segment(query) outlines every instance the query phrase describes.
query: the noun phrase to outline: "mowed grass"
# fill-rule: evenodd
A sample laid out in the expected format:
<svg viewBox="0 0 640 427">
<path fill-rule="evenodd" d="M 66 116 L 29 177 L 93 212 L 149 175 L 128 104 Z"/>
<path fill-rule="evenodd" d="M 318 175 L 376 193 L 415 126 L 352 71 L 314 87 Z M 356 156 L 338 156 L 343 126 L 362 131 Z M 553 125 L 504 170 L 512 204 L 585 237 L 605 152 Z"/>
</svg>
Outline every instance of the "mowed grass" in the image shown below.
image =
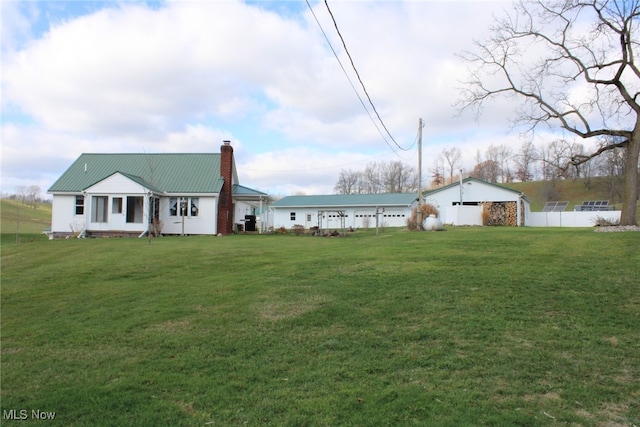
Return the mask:
<svg viewBox="0 0 640 427">
<path fill-rule="evenodd" d="M 449 228 L 445 232 L 412 233 L 389 229 L 378 235 L 370 231 L 351 233 L 347 238 L 322 238 L 291 235 L 163 238 L 148 243 L 145 239 L 115 239 L 38 241 L 16 244 L 5 238 L 2 248 L 2 369 L 1 373 L 3 425 L 43 425 L 31 416 L 33 410 L 55 412 L 55 419 L 46 425 L 234 426 L 569 425 L 639 426 L 640 422 L 640 233 L 596 233 L 591 229 Z M 7 420 L 10 409 L 29 411 L 25 421 Z"/>
</svg>

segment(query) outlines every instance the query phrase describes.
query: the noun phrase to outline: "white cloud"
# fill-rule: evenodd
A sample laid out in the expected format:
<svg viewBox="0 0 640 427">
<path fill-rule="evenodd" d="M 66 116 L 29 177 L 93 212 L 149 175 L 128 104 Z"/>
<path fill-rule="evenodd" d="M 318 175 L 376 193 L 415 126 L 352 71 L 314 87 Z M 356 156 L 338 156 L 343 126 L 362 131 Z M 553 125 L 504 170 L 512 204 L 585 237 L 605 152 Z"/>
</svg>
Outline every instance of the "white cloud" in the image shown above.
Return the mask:
<svg viewBox="0 0 640 427">
<path fill-rule="evenodd" d="M 330 193 L 341 169 L 362 169 L 368 161 L 396 159 L 360 104 L 308 9 L 302 15 L 280 14 L 234 1 L 199 2 L 170 2 L 152 10 L 137 3 L 106 3 L 104 9 L 56 20 L 42 36 L 29 40 L 30 20 L 38 13 L 20 15 L 15 8 L 9 13 L 20 18 L 8 29 L 3 26 L 2 110 L 27 119 L 2 124 L 3 152 L 3 184 L 23 179 L 51 180 L 41 187 L 47 188 L 81 152 L 181 152 L 216 151 L 224 138 L 233 141 L 241 182 L 259 189 L 288 193 Z M 506 103 L 492 107 L 481 121 L 485 136 L 471 117 L 455 117 L 456 88 L 466 72 L 464 63 L 454 54 L 470 46 L 471 38 L 480 38 L 503 3 L 483 2 L 335 2 L 330 5 L 357 67 L 381 116 L 400 145 L 409 147 L 416 139 L 418 117 L 425 119 L 425 157 L 446 146 L 482 147 L 507 129 L 504 119 L 511 107 Z M 313 7 L 358 92 L 365 99 L 322 1 Z M 13 50 L 5 50 L 5 40 L 23 40 Z M 409 163 L 415 163 L 415 152 L 399 154 Z"/>
</svg>

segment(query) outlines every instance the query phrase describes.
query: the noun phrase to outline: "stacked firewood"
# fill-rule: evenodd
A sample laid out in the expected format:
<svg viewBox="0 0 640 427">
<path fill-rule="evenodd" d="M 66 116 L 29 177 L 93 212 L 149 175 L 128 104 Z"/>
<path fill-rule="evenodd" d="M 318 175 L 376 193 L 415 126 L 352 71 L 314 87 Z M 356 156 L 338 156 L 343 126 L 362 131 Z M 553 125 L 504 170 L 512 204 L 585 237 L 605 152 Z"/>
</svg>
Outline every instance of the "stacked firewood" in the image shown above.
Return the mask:
<svg viewBox="0 0 640 427">
<path fill-rule="evenodd" d="M 506 205 L 506 225 L 511 226 L 517 226 L 517 202 L 507 202 Z"/>
<path fill-rule="evenodd" d="M 491 226 L 504 225 L 506 224 L 506 217 L 507 217 L 505 204 L 497 202 L 495 203 L 489 202 L 483 203 L 483 225 Z"/>
</svg>

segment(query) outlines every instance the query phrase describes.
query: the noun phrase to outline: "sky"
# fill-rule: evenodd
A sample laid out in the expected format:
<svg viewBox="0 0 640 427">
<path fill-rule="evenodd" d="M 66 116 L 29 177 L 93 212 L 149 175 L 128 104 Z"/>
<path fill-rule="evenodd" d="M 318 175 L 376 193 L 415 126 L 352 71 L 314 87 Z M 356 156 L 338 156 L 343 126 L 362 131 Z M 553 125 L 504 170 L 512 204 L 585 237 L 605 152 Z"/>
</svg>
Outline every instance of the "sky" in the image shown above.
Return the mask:
<svg viewBox="0 0 640 427">
<path fill-rule="evenodd" d="M 323 1 L 192 1 L 1 1 L 1 192 L 13 194 L 18 186 L 38 185 L 45 192 L 81 153 L 129 153 L 218 152 L 224 139 L 232 142 L 240 184 L 272 195 L 331 194 L 342 170 L 362 171 L 371 162 L 400 161 L 418 167 L 418 120 L 422 118 L 423 178 L 442 150 L 457 147 L 463 152 L 464 170 L 471 171 L 477 151 L 483 152 L 489 145 L 512 144 L 515 150 L 525 141 L 508 119 L 515 106 L 504 102 L 487 105 L 479 118 L 469 112 L 460 114 L 456 106 L 469 66 L 458 55 L 487 36 L 489 25 L 511 5 L 504 1 L 333 1 L 328 2 L 362 82 L 393 140 L 385 132 L 367 100 Z"/>
</svg>

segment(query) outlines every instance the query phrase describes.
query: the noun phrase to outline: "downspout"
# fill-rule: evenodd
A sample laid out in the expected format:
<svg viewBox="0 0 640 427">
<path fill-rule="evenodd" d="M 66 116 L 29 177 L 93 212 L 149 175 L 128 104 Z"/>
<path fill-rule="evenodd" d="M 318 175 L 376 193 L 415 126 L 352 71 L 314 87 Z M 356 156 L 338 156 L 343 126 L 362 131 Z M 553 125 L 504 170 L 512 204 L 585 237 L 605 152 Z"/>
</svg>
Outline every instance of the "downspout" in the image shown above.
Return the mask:
<svg viewBox="0 0 640 427">
<path fill-rule="evenodd" d="M 457 223 L 460 224 L 461 222 L 461 218 L 460 220 L 463 203 L 463 186 L 462 169 L 460 169 L 459 182 L 459 198 L 460 196 L 459 205 L 457 211 Z"/>
<path fill-rule="evenodd" d="M 260 224 L 258 230 L 259 234 L 262 234 L 262 222 L 264 213 L 263 211 L 262 200 L 262 196 L 260 196 L 260 205 L 259 209 L 260 213 Z"/>
<path fill-rule="evenodd" d="M 86 237 L 87 233 L 87 228 L 89 223 L 91 204 L 90 202 L 91 198 L 87 195 L 86 191 L 83 191 L 83 197 L 85 198 L 84 202 L 85 206 L 84 215 L 84 225 L 83 229 L 79 235 L 77 236 L 78 240 L 80 238 Z M 86 164 L 85 166 L 85 172 L 86 170 Z"/>
<path fill-rule="evenodd" d="M 145 202 L 143 208 L 143 221 L 145 216 L 144 212 L 147 212 L 146 230 L 144 230 L 137 238 L 141 238 L 145 236 L 150 230 L 150 217 L 149 213 L 151 208 L 150 203 L 150 195 L 154 193 L 148 191 L 145 195 Z M 146 207 L 148 209 L 145 209 L 145 205 Z"/>
</svg>

